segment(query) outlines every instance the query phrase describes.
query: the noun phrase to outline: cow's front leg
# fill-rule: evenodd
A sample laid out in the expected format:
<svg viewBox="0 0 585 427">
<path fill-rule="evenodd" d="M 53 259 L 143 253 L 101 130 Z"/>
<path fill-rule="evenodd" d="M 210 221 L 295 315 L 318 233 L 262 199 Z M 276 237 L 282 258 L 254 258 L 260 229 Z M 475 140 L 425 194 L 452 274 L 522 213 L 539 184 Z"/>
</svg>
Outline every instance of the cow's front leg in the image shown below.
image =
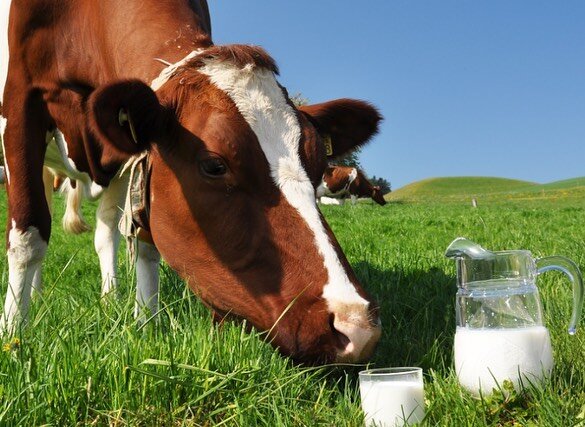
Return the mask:
<svg viewBox="0 0 585 427">
<path fill-rule="evenodd" d="M 45 196 L 42 175 L 42 169 L 45 150 L 45 139 L 49 121 L 38 93 L 21 88 L 15 91 L 12 86 L 10 91 L 6 90 L 6 99 L 11 101 L 3 106 L 6 117 L 5 128 L 2 137 L 4 147 L 8 200 L 7 235 L 8 285 L 4 309 L 0 322 L 0 333 L 13 333 L 20 319 L 26 320 L 33 281 L 40 279 L 41 264 L 46 252 L 50 234 L 51 219 Z"/>
<path fill-rule="evenodd" d="M 96 215 L 96 225 L 94 241 L 95 249 L 99 258 L 102 282 L 101 292 L 102 296 L 107 295 L 117 288 L 117 257 L 120 239 L 120 233 L 118 227 L 118 223 L 121 217 L 124 204 L 124 200 L 128 183 L 128 177 L 123 177 L 113 179 L 109 186 L 104 190 Z"/>
<path fill-rule="evenodd" d="M 36 226 L 30 226 L 23 230 L 17 226 L 17 221 L 12 221 L 12 227 L 8 234 L 8 249 L 7 253 L 9 270 L 9 280 L 3 315 L 0 324 L 0 331 L 4 333 L 13 333 L 20 319 L 25 320 L 27 316 L 33 282 L 40 282 L 41 263 L 46 253 L 47 242 Z"/>
<path fill-rule="evenodd" d="M 137 239 L 136 250 L 136 275 L 137 279 L 136 300 L 134 315 L 140 321 L 145 321 L 149 315 L 154 315 L 158 309 L 159 275 L 160 254 L 155 246 L 141 241 Z"/>
</svg>

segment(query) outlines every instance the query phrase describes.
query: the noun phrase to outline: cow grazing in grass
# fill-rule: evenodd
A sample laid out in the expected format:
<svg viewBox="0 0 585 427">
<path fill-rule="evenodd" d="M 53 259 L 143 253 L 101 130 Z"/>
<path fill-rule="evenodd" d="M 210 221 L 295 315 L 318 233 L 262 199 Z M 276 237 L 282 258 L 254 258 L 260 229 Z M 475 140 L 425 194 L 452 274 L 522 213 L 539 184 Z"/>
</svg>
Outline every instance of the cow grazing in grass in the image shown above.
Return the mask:
<svg viewBox="0 0 585 427">
<path fill-rule="evenodd" d="M 8 244 L 9 282 L 1 329 L 11 331 L 27 310 L 32 287 L 40 286 L 40 270 L 50 236 L 51 219 L 43 188 L 43 163 L 76 180 L 86 197 L 100 197 L 94 245 L 101 265 L 104 295 L 115 287 L 119 213 L 128 189 L 128 172 L 138 169 L 144 209 L 135 221 L 155 245 L 140 240 L 137 245 L 137 308 L 156 310 L 160 254 L 217 316 L 244 318 L 261 331 L 270 331 L 267 338 L 285 354 L 303 362 L 362 361 L 370 356 L 381 333 L 377 307 L 359 283 L 315 202 L 315 192 L 327 164 L 324 139 L 332 140 L 334 157 L 365 143 L 377 132 L 380 114 L 366 102 L 342 99 L 296 109 L 276 77 L 278 70 L 272 58 L 261 48 L 241 45 L 213 46 L 207 5 L 204 1 L 116 0 L 85 1 L 63 0 L 3 0 L 0 15 L 5 38 L 8 6 L 10 2 L 8 75 L 1 75 L 3 97 L 1 110 L 9 208 L 7 236 Z M 8 56 L 1 40 L 2 61 Z"/>
<path fill-rule="evenodd" d="M 379 186 L 373 186 L 367 179 L 363 172 L 354 167 L 338 166 L 327 166 L 323 175 L 323 179 L 317 190 L 316 195 L 323 203 L 325 198 L 330 198 L 338 200 L 342 203 L 348 196 L 351 197 L 352 203 L 355 204 L 358 198 L 363 197 L 371 198 L 377 203 L 382 206 L 386 204 L 385 200 Z M 334 204 L 326 202 L 323 204 Z"/>
</svg>

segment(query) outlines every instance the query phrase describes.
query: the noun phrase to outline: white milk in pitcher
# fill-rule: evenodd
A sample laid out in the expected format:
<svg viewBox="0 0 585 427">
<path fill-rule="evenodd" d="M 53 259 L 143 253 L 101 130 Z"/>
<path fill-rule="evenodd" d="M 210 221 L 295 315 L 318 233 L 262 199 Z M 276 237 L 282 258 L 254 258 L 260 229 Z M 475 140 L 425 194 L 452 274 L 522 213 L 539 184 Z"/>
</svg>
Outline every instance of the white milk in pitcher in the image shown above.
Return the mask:
<svg viewBox="0 0 585 427">
<path fill-rule="evenodd" d="M 460 384 L 472 393 L 478 396 L 481 388 L 482 393 L 490 394 L 493 388 L 503 384 L 504 380 L 511 380 L 517 390 L 520 382 L 520 374 L 525 385 L 538 382 L 545 376 L 549 376 L 553 366 L 552 351 L 549 332 L 543 325 L 523 328 L 476 329 L 461 327 L 457 327 L 454 346 L 455 366 Z"/>
<path fill-rule="evenodd" d="M 360 391 L 362 403 L 362 407 L 366 416 L 366 426 L 380 426 L 387 427 L 404 426 L 405 420 L 410 424 L 419 423 L 425 416 L 424 405 L 424 390 L 422 382 L 412 381 L 369 381 L 360 384 Z"/>
</svg>

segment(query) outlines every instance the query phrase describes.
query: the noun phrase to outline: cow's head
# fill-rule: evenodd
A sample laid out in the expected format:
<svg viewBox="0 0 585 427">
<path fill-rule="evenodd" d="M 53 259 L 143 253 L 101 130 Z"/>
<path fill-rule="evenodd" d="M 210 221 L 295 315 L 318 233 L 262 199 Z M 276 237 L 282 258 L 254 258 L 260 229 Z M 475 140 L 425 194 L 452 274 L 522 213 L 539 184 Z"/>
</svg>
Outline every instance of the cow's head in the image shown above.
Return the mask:
<svg viewBox="0 0 585 427">
<path fill-rule="evenodd" d="M 387 203 L 385 199 L 381 190 L 380 186 L 373 186 L 372 188 L 372 192 L 371 197 L 375 202 L 382 206 L 383 206 Z"/>
<path fill-rule="evenodd" d="M 364 143 L 377 131 L 381 117 L 373 107 L 364 102 L 344 99 L 296 109 L 275 77 L 277 71 L 272 59 L 261 49 L 245 46 L 211 47 L 176 70 L 155 94 L 149 87 L 137 81 L 118 82 L 98 89 L 88 101 L 91 132 L 105 151 L 110 150 L 110 157 L 127 157 L 146 149 L 150 150 L 150 226 L 153 238 L 165 261 L 184 278 L 195 293 L 217 313 L 246 319 L 258 329 L 269 332 L 269 338 L 283 353 L 305 362 L 362 361 L 370 356 L 381 333 L 377 307 L 360 285 L 315 202 L 315 192 L 326 166 L 325 139 L 331 139 L 335 157 Z M 120 121 L 120 111 L 131 118 Z"/>
</svg>

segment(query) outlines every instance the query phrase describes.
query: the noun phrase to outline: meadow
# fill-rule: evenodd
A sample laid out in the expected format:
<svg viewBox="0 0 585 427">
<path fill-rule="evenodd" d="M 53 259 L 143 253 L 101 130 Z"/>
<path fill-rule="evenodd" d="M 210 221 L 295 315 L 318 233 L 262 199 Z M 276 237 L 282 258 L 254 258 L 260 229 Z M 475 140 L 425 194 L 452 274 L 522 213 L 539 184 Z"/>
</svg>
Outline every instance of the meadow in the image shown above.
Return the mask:
<svg viewBox="0 0 585 427">
<path fill-rule="evenodd" d="M 542 184 L 525 181 L 491 177 L 441 177 L 426 179 L 409 184 L 386 196 L 389 201 L 408 202 L 422 202 L 441 203 L 455 202 L 459 203 L 470 202 L 472 198 L 476 198 L 481 203 L 485 201 L 493 203 L 516 200 L 540 200 L 546 202 L 554 201 L 559 199 L 576 201 L 585 199 L 585 177 L 576 178 Z"/>
<path fill-rule="evenodd" d="M 99 297 L 99 269 L 90 235 L 65 236 L 60 225 L 63 201 L 58 197 L 50 248 L 44 271 L 45 292 L 33 301 L 28 325 L 17 333 L 18 340 L 5 338 L 0 356 L 0 425 L 12 426 L 53 425 L 287 426 L 363 426 L 356 375 L 364 366 L 299 367 L 282 357 L 256 332 L 245 333 L 245 325 L 228 323 L 220 327 L 213 324 L 206 308 L 192 296 L 178 277 L 163 265 L 161 277 L 161 312 L 158 319 L 139 326 L 132 318 L 134 274 L 123 254 L 120 258 L 121 287 L 118 300 L 105 304 Z M 550 380 L 524 394 L 513 393 L 476 400 L 459 388 L 452 364 L 452 349 L 455 326 L 455 264 L 443 256 L 445 248 L 456 236 L 466 236 L 491 249 L 530 249 L 535 256 L 558 254 L 571 257 L 585 271 L 585 204 L 578 188 L 576 197 L 527 190 L 515 197 L 480 196 L 478 209 L 471 207 L 469 193 L 458 198 L 449 193 L 447 202 L 427 191 L 425 197 L 392 198 L 386 207 L 369 204 L 321 207 L 358 276 L 380 303 L 384 335 L 370 364 L 374 367 L 399 366 L 424 367 L 427 414 L 424 426 L 585 426 L 585 329 L 571 337 L 566 333 L 573 294 L 564 276 L 551 272 L 538 278 L 546 321 L 551 333 L 556 364 Z M 2 257 L 0 295 L 6 293 L 7 266 Z M 0 198 L 0 221 L 5 224 L 5 192 Z M 83 207 L 87 218 L 93 219 L 94 204 Z"/>
</svg>

